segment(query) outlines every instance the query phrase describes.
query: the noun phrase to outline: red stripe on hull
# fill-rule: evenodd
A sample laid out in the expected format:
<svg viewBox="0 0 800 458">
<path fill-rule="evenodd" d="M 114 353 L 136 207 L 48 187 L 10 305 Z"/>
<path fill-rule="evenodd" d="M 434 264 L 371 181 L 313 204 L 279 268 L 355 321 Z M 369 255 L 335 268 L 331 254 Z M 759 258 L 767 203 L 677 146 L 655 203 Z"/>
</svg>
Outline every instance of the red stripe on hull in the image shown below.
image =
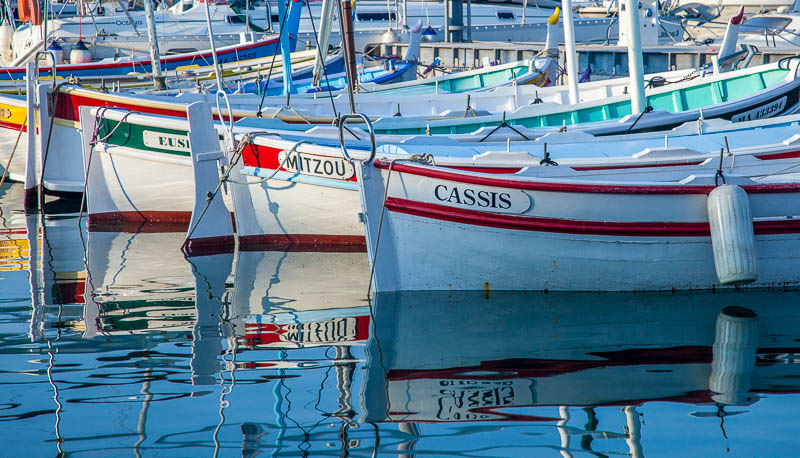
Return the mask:
<svg viewBox="0 0 800 458">
<path fill-rule="evenodd" d="M 396 164 L 392 167 L 393 171 L 445 180 L 480 185 L 514 189 L 561 192 L 622 194 L 709 194 L 716 186 L 660 185 L 587 184 L 541 181 L 536 181 L 467 175 L 444 170 L 403 164 Z M 785 184 L 772 184 L 741 186 L 749 193 L 779 193 L 800 192 L 800 183 L 787 183 Z M 382 161 L 374 161 L 375 168 L 388 169 L 390 163 Z"/>
<path fill-rule="evenodd" d="M 159 108 L 148 105 L 148 101 L 144 100 L 138 101 L 132 98 L 129 102 L 121 102 L 101 99 L 103 93 L 98 93 L 98 97 L 92 97 L 72 94 L 68 92 L 60 92 L 55 111 L 55 116 L 57 119 L 75 122 L 79 122 L 80 116 L 80 107 L 85 106 L 124 109 L 137 113 L 158 115 L 178 118 L 187 119 L 186 108 L 189 105 L 178 103 L 174 104 L 175 108 Z M 233 116 L 234 121 L 241 119 L 241 116 Z M 218 114 L 213 114 L 213 119 L 219 120 Z M 160 101 L 161 106 L 167 102 Z"/>
<path fill-rule="evenodd" d="M 104 63 L 93 62 L 82 64 L 67 64 L 63 66 L 57 66 L 56 71 L 59 75 L 70 70 L 90 70 L 101 69 L 132 68 L 136 66 L 150 65 L 151 59 L 139 59 L 131 61 Z M 247 45 L 234 45 L 217 51 L 218 57 L 222 57 L 232 54 L 236 55 L 240 52 L 264 46 L 270 46 L 279 39 L 275 38 L 252 43 Z M 161 64 L 184 61 L 188 64 L 200 59 L 207 60 L 213 57 L 211 51 L 206 51 L 160 58 Z M 4 69 L 4 72 L 14 74 L 23 74 L 27 71 L 25 67 L 14 67 Z M 51 66 L 44 66 L 39 69 L 40 73 L 51 71 Z"/>
<path fill-rule="evenodd" d="M 754 156 L 762 160 L 774 160 L 779 159 L 796 158 L 800 157 L 800 151 L 793 151 L 791 152 L 778 153 L 772 154 L 758 155 Z"/>
<path fill-rule="evenodd" d="M 66 92 L 61 92 L 58 97 L 57 104 L 55 111 L 55 117 L 59 119 L 75 122 L 79 122 L 80 117 L 79 110 L 81 106 L 102 107 L 125 109 L 136 112 L 182 118 L 187 118 L 186 109 L 185 105 L 176 104 L 176 109 L 170 109 L 157 108 L 142 104 L 136 104 L 132 99 L 130 103 L 123 103 L 99 98 L 76 95 Z M 98 97 L 103 95 L 99 92 Z"/>
<path fill-rule="evenodd" d="M 659 167 L 672 167 L 681 166 L 700 165 L 705 161 L 701 161 L 685 162 L 680 163 L 658 164 L 632 165 L 605 166 L 587 167 L 570 167 L 574 170 L 579 171 L 590 171 L 626 169 L 652 168 Z"/>
<path fill-rule="evenodd" d="M 626 222 L 588 221 L 533 217 L 489 213 L 389 197 L 386 202 L 386 210 L 427 218 L 477 226 L 515 230 L 586 235 L 643 237 L 710 237 L 709 223 L 703 222 Z M 756 235 L 785 234 L 800 234 L 800 219 L 786 219 L 788 220 L 754 221 L 754 231 Z"/>
<path fill-rule="evenodd" d="M 250 167 L 267 169 L 272 170 L 278 169 L 281 163 L 277 156 L 284 150 L 252 143 L 242 151 L 242 157 L 244 165 Z M 311 153 L 307 153 L 308 156 L 315 157 L 322 157 L 329 158 L 333 160 L 338 160 L 340 158 Z M 340 180 L 345 181 L 357 182 L 356 175 L 346 180 Z M 281 168 L 282 171 L 289 171 L 285 168 Z M 308 176 L 313 176 L 311 175 L 302 174 Z M 300 153 L 301 156 L 305 153 Z M 332 179 L 337 179 L 332 177 Z"/>
<path fill-rule="evenodd" d="M 451 169 L 482 173 L 495 174 L 504 174 L 517 173 L 523 169 L 519 167 L 474 167 L 466 166 L 462 167 L 450 166 L 445 165 L 442 167 L 446 167 Z"/>
<path fill-rule="evenodd" d="M 5 121 L 0 121 L 0 128 L 7 129 L 12 131 L 15 133 L 19 132 L 21 127 L 23 132 L 27 132 L 27 125 L 14 123 Z"/>
<path fill-rule="evenodd" d="M 340 235 L 296 234 L 266 234 L 262 235 L 239 236 L 239 248 L 243 251 L 278 251 L 311 252 L 332 252 L 341 253 L 366 251 L 366 242 L 364 236 Z"/>
</svg>

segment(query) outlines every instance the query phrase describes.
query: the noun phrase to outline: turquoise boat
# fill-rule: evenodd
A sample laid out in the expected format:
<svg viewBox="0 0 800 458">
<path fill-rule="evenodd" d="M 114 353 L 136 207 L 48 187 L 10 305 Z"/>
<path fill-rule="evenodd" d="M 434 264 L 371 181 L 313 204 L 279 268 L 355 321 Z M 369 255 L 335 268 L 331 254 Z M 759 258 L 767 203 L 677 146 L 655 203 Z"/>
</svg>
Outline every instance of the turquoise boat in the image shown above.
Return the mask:
<svg viewBox="0 0 800 458">
<path fill-rule="evenodd" d="M 736 121 L 754 120 L 791 113 L 796 109 L 800 81 L 797 77 L 799 60 L 784 60 L 780 62 L 746 69 L 696 78 L 664 85 L 646 92 L 648 110 L 644 113 L 632 115 L 629 95 L 625 94 L 582 102 L 576 105 L 562 104 L 532 104 L 507 113 L 452 119 L 421 117 L 381 118 L 373 123 L 376 134 L 440 134 L 445 135 L 473 133 L 483 130 L 511 126 L 519 137 L 534 137 L 554 128 L 562 129 L 568 126 L 595 135 L 604 135 L 669 128 L 699 118 L 721 118 Z"/>
</svg>

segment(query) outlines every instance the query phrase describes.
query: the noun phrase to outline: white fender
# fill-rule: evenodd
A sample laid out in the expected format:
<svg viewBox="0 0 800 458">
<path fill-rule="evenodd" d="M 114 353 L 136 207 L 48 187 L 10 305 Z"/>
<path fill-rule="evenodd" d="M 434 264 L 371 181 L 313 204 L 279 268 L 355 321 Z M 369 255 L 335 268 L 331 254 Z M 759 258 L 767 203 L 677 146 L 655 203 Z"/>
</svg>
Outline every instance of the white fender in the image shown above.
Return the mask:
<svg viewBox="0 0 800 458">
<path fill-rule="evenodd" d="M 53 55 L 55 60 L 55 65 L 61 65 L 64 61 L 64 52 L 62 47 L 58 43 L 54 41 L 48 46 L 47 50 L 52 53 L 52 57 L 48 52 L 47 63 L 49 65 L 53 65 Z"/>
<path fill-rule="evenodd" d="M 707 202 L 707 209 L 711 235 L 714 261 L 718 278 L 723 285 L 740 285 L 750 283 L 756 280 L 758 276 L 754 233 L 749 199 L 746 192 L 741 187 L 734 185 L 722 185 L 717 187 L 709 194 Z"/>
<path fill-rule="evenodd" d="M 0 26 L 0 55 L 7 66 L 13 60 L 12 43 L 14 31 L 13 27 L 9 23 L 6 18 Z"/>
<path fill-rule="evenodd" d="M 87 63 L 92 61 L 92 56 L 89 50 L 80 39 L 70 53 L 70 63 L 73 64 Z"/>
</svg>

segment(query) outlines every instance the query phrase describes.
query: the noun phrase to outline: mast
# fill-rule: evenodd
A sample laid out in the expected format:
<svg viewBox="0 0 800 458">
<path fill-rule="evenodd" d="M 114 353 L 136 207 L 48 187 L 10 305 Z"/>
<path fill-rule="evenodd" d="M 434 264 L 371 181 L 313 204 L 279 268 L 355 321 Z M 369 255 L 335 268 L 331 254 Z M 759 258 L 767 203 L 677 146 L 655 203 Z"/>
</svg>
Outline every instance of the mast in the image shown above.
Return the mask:
<svg viewBox="0 0 800 458">
<path fill-rule="evenodd" d="M 211 49 L 213 60 L 218 91 L 223 91 L 223 86 L 215 44 L 214 35 L 212 28 L 208 3 L 207 0 L 203 2 L 205 6 L 206 20 L 208 30 Z"/>
<path fill-rule="evenodd" d="M 152 0 L 143 0 L 149 41 L 149 50 L 151 61 L 151 69 L 154 86 L 156 90 L 165 90 L 166 86 L 164 78 L 161 72 L 161 68 L 160 55 L 155 24 L 155 20 Z"/>
<path fill-rule="evenodd" d="M 349 102 L 351 113 L 355 113 L 355 105 L 353 97 L 353 93 L 357 88 L 357 80 L 355 56 L 352 17 L 352 12 L 350 0 L 339 0 L 340 33 L 345 50 L 345 67 L 348 83 L 348 88 Z"/>
<path fill-rule="evenodd" d="M 577 54 L 576 49 L 573 20 L 572 5 L 571 0 L 562 0 L 562 5 L 564 29 L 566 60 L 569 94 L 570 103 L 573 105 L 579 103 L 578 74 Z"/>
<path fill-rule="evenodd" d="M 328 46 L 333 23 L 333 14 L 334 0 L 323 0 L 321 7 L 321 19 L 318 40 L 318 52 L 315 61 L 313 73 L 313 86 L 316 87 L 320 85 L 325 59 L 328 53 Z"/>
<path fill-rule="evenodd" d="M 623 18 L 626 22 L 628 34 L 628 60 L 630 80 L 631 110 L 632 114 L 644 113 L 646 106 L 646 100 L 644 86 L 644 75 L 641 42 L 641 33 L 639 19 L 638 1 L 630 0 L 625 0 L 624 4 L 625 8 L 625 13 Z"/>
</svg>

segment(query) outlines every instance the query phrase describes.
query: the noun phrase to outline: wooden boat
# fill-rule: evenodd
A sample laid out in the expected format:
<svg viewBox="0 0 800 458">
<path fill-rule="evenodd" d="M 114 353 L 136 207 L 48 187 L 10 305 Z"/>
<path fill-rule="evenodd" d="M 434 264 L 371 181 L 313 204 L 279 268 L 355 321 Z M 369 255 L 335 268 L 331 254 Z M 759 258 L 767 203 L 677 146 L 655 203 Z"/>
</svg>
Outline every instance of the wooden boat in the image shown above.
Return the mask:
<svg viewBox="0 0 800 458">
<path fill-rule="evenodd" d="M 719 158 L 718 146 L 729 142 L 737 173 L 751 175 L 778 172 L 792 165 L 798 153 L 796 127 L 800 117 L 793 117 L 780 122 L 767 120 L 747 123 L 725 123 L 726 127 L 708 128 L 703 135 L 697 135 L 695 124 L 670 134 L 665 148 L 663 134 L 640 134 L 616 138 L 608 137 L 596 142 L 589 138 L 576 138 L 569 133 L 548 137 L 549 146 L 541 143 L 521 144 L 510 150 L 496 144 L 473 148 L 453 146 L 446 143 L 414 145 L 414 138 L 402 146 L 388 145 L 377 148 L 381 158 L 403 158 L 433 153 L 437 164 L 472 170 L 514 173 L 526 168 L 543 176 L 569 178 L 578 175 L 611 179 L 618 174 L 635 174 L 643 179 L 682 179 L 689 173 L 715 171 Z M 318 250 L 322 246 L 345 250 L 364 249 L 363 227 L 360 223 L 356 176 L 353 166 L 342 158 L 340 149 L 272 135 L 249 135 L 249 131 L 234 130 L 234 134 L 243 147 L 241 156 L 230 170 L 230 178 L 221 194 L 228 208 L 235 213 L 240 244 L 277 248 L 292 246 Z M 198 188 L 188 146 L 189 124 L 182 120 L 132 114 L 117 110 L 85 109 L 82 123 L 100 121 L 99 137 L 117 128 L 117 133 L 90 148 L 91 134 L 84 136 L 84 163 L 89 173 L 88 194 L 90 225 L 138 223 L 145 221 L 168 221 L 181 227 L 190 221 L 193 204 L 218 184 L 217 168 L 213 167 L 204 174 L 203 184 Z M 564 167 L 539 167 L 546 151 Z M 365 151 L 351 150 L 355 158 L 366 158 Z M 757 127 L 759 135 L 751 134 Z M 90 150 L 94 156 L 89 164 Z"/>
<path fill-rule="evenodd" d="M 719 74 L 697 81 L 689 81 L 660 87 L 647 94 L 646 101 L 652 111 L 639 115 L 632 115 L 629 96 L 610 97 L 570 106 L 529 105 L 507 113 L 460 119 L 437 120 L 406 118 L 384 118 L 375 122 L 374 127 L 377 133 L 396 134 L 451 134 L 475 132 L 482 128 L 492 129 L 504 123 L 517 129 L 529 139 L 544 132 L 562 128 L 578 129 L 594 135 L 600 135 L 670 128 L 685 122 L 703 118 L 721 118 L 737 121 L 757 119 L 791 113 L 798 103 L 797 92 L 800 82 L 797 73 L 800 62 L 786 60 L 782 62 Z"/>
<path fill-rule="evenodd" d="M 58 192 L 81 192 L 84 184 L 83 171 L 74 166 L 82 161 L 79 155 L 78 106 L 113 106 L 139 112 L 184 117 L 186 103 L 178 103 L 174 98 L 103 93 L 72 87 L 64 87 L 59 90 L 55 112 L 52 116 L 44 104 L 39 109 L 45 135 L 39 136 L 40 148 L 47 155 L 49 164 L 61 164 L 45 167 L 43 184 L 46 189 Z M 793 70 L 780 67 L 776 64 L 728 73 L 692 82 L 676 83 L 674 92 L 662 87 L 652 93 L 651 98 L 689 101 L 693 103 L 702 98 L 688 95 L 709 90 L 712 94 L 707 102 L 721 101 L 718 95 L 720 88 L 746 87 L 755 91 L 751 96 L 702 108 L 704 118 L 720 116 L 739 120 L 772 116 L 792 110 L 797 91 L 791 89 L 800 83 L 800 79 L 794 81 Z M 446 118 L 457 116 L 462 118 L 435 121 L 425 117 L 407 118 L 405 122 L 435 124 L 452 123 L 452 130 L 460 132 L 462 127 L 478 120 L 495 120 L 476 132 L 460 134 L 463 141 L 477 141 L 491 137 L 496 140 L 507 138 L 521 139 L 520 133 L 531 139 L 553 129 L 535 131 L 515 124 L 513 129 L 496 129 L 502 122 L 502 115 L 463 118 L 463 114 L 445 113 Z M 621 122 L 613 121 L 590 125 L 604 133 L 633 131 L 663 128 L 698 118 L 701 110 L 697 108 L 670 115 L 660 112 L 647 113 L 641 117 L 627 116 Z M 288 123 L 275 119 L 265 119 L 246 122 L 247 127 L 256 130 L 308 129 L 308 123 L 330 123 L 331 117 L 311 117 L 279 107 L 261 113 L 264 117 L 273 116 L 285 119 Z M 13 116 L 4 124 L 0 118 L 0 139 L 13 146 L 26 118 L 20 108 L 23 102 L 20 96 L 0 96 L 0 108 L 7 108 Z M 593 86 L 593 95 L 600 99 L 579 106 L 594 106 L 600 116 L 611 107 L 621 110 L 628 99 L 628 95 L 606 98 L 602 95 L 624 88 L 617 83 Z M 579 120 L 580 116 L 571 112 L 568 106 L 534 105 L 534 109 L 553 114 L 539 117 L 553 124 L 567 113 L 570 119 Z M 374 124 L 385 127 L 382 132 L 393 133 L 399 130 L 414 133 L 417 129 L 392 129 L 390 123 L 399 118 L 383 118 Z M 232 116 L 237 119 L 244 117 L 256 118 L 259 112 L 250 108 L 232 110 Z M 765 99 L 770 101 L 763 110 L 751 108 Z M 16 178 L 21 179 L 21 166 L 12 164 L 11 171 L 17 171 Z M 181 95 L 189 102 L 200 98 L 189 95 Z M 0 154 L 0 163 L 7 164 L 9 159 Z M 684 105 L 672 105 L 679 110 Z M 54 121 L 50 129 L 49 122 L 51 117 Z M 520 110 L 530 110 L 530 105 Z M 16 161 L 23 160 L 18 154 Z"/>
<path fill-rule="evenodd" d="M 640 180 L 681 179 L 692 173 L 712 173 L 719 161 L 719 150 L 728 142 L 736 159 L 736 172 L 750 176 L 792 170 L 797 157 L 796 116 L 783 123 L 769 120 L 739 124 L 726 122 L 726 127 L 710 128 L 699 135 L 694 123 L 672 132 L 594 138 L 566 133 L 550 135 L 539 142 L 521 143 L 517 145 L 490 145 L 414 144 L 417 139 L 409 138 L 405 144 L 379 146 L 377 156 L 388 159 L 431 156 L 436 164 L 460 169 L 499 173 L 514 173 L 523 170 L 545 177 L 570 179 L 577 176 L 613 180 L 618 176 L 638 176 Z M 255 184 L 233 186 L 234 192 L 245 195 L 241 209 L 235 209 L 239 241 L 244 244 L 305 246 L 309 249 L 330 244 L 344 247 L 361 244 L 360 205 L 352 192 L 357 182 L 357 175 L 335 144 L 305 143 L 303 137 L 284 138 L 269 135 L 255 137 L 242 156 L 241 167 L 233 171 L 236 180 Z M 355 160 L 368 158 L 368 151 L 353 149 L 349 152 Z M 548 163 L 547 157 L 563 167 L 539 167 Z"/>
<path fill-rule="evenodd" d="M 642 180 L 635 172 L 606 178 L 576 176 L 569 179 L 538 178 L 522 172 L 512 175 L 492 175 L 419 164 L 378 162 L 357 166 L 369 253 L 373 260 L 375 291 L 484 289 L 488 290 L 621 291 L 703 289 L 730 287 L 787 287 L 800 285 L 796 251 L 800 245 L 800 184 L 795 177 L 752 179 L 740 176 L 715 177 L 713 173 L 693 172 L 680 181 Z"/>
<path fill-rule="evenodd" d="M 111 85 L 113 77 L 121 77 L 132 73 L 147 74 L 152 73 L 152 60 L 148 57 L 125 57 L 115 58 L 111 57 L 97 61 L 85 63 L 65 64 L 56 64 L 55 69 L 50 65 L 43 65 L 39 67 L 40 74 L 52 77 L 54 72 L 58 75 L 81 79 L 86 78 L 97 80 L 101 78 L 109 78 L 107 85 Z M 216 48 L 220 64 L 249 61 L 251 65 L 256 60 L 273 56 L 278 48 L 278 38 L 271 38 L 257 41 L 250 41 Z M 195 66 L 208 66 L 213 65 L 212 52 L 206 49 L 198 51 L 162 56 L 160 60 L 162 71 L 172 71 Z M 0 82 L 25 80 L 27 68 L 24 66 L 6 67 L 0 76 Z"/>
<path fill-rule="evenodd" d="M 129 12 L 135 26 L 131 25 L 131 19 L 121 11 L 94 16 L 91 22 L 87 19 L 74 18 L 50 20 L 47 25 L 49 35 L 71 44 L 81 38 L 93 45 L 92 52 L 98 57 L 111 57 L 118 48 L 146 54 L 149 46 L 140 36 L 146 35 L 144 13 L 140 10 Z M 410 1 L 405 11 L 409 14 L 403 18 L 403 12 L 388 9 L 386 3 L 366 1 L 355 6 L 353 16 L 355 49 L 361 53 L 368 44 L 382 43 L 388 29 L 393 28 L 394 41 L 406 41 L 409 29 L 419 20 L 424 20 L 429 37 L 441 40 L 444 35 L 444 5 L 440 3 L 421 4 Z M 523 41 L 544 42 L 547 30 L 547 18 L 553 13 L 553 9 L 530 6 L 524 13 L 520 6 L 475 5 L 471 7 L 470 39 L 477 41 Z M 212 26 L 218 44 L 229 45 L 238 42 L 242 34 L 263 34 L 278 31 L 282 21 L 275 4 L 271 4 L 271 9 L 251 4 L 249 12 L 244 2 L 209 4 Z M 204 49 L 208 42 L 208 31 L 205 20 L 205 5 L 198 1 L 184 10 L 181 2 L 177 2 L 171 11 L 155 11 L 155 20 L 159 33 L 160 48 L 165 52 Z M 610 19 L 584 19 L 575 15 L 574 22 L 576 38 L 579 42 L 603 42 L 608 34 L 616 36 L 616 23 Z M 320 21 L 321 2 L 311 2 L 310 6 L 314 23 L 313 27 L 306 6 L 302 5 L 296 32 L 291 34 L 302 43 L 315 42 Z M 13 41 L 14 59 L 18 58 L 37 45 L 43 27 L 24 25 L 15 33 Z M 684 33 L 678 25 L 667 25 L 673 35 L 679 37 Z M 340 42 L 338 27 L 334 27 L 331 44 Z M 250 31 L 247 29 L 245 16 L 249 16 Z"/>
<path fill-rule="evenodd" d="M 35 139 L 39 145 L 39 151 L 46 152 L 45 172 L 37 171 L 35 175 L 40 175 L 47 190 L 55 192 L 82 192 L 84 184 L 83 170 L 76 166 L 81 162 L 80 149 L 80 128 L 78 110 L 80 106 L 99 106 L 125 108 L 133 111 L 186 118 L 186 104 L 203 97 L 190 94 L 166 97 L 117 93 L 108 93 L 72 86 L 62 86 L 55 100 L 55 109 L 44 104 L 40 105 L 41 134 Z M 26 152 L 29 142 L 28 136 L 19 132 L 27 132 L 27 107 L 34 102 L 23 95 L 0 95 L 0 143 L 8 145 L 0 155 L 0 166 L 5 167 L 13 157 L 9 168 L 10 178 L 19 181 L 24 181 L 26 165 Z M 239 100 L 238 105 L 235 97 L 231 96 L 234 106 L 244 106 L 248 108 L 233 110 L 235 119 L 245 116 L 256 118 L 260 113 L 264 116 L 276 116 L 296 122 L 317 122 L 330 124 L 331 116 L 307 117 L 301 113 L 279 107 L 270 107 L 261 111 L 252 109 L 259 102 L 249 96 Z M 508 66 L 491 71 L 507 72 L 514 67 Z M 538 70 L 532 73 L 541 77 L 543 73 Z"/>
</svg>

